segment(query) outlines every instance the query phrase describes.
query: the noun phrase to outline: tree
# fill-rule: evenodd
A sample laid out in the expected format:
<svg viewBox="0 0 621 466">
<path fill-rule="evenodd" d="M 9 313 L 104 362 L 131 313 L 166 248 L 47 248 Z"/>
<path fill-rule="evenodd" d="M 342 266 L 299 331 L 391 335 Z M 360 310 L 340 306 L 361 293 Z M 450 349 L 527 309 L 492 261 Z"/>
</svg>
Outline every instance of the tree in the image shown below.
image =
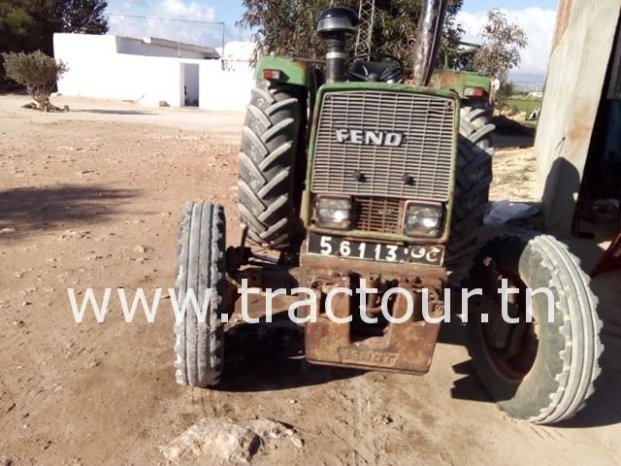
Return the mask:
<svg viewBox="0 0 621 466">
<path fill-rule="evenodd" d="M 515 87 L 513 83 L 507 81 L 502 83 L 495 96 L 495 105 L 498 110 L 501 110 L 508 105 L 507 104 L 510 99 L 515 93 Z"/>
<path fill-rule="evenodd" d="M 49 55 L 53 55 L 53 34 L 59 32 L 105 34 L 108 29 L 107 23 L 104 13 L 107 4 L 105 0 L 0 0 L 0 52 L 15 52 L 40 50 Z"/>
<path fill-rule="evenodd" d="M 448 50 L 447 54 L 444 58 L 446 67 L 453 70 L 462 71 L 476 71 L 474 68 L 474 59 L 478 50 L 478 46 L 469 46 L 465 45 L 452 50 Z"/>
<path fill-rule="evenodd" d="M 316 32 L 316 18 L 320 11 L 334 5 L 332 0 L 294 0 L 290 1 L 272 0 L 243 0 L 245 11 L 238 25 L 255 31 L 254 38 L 258 45 L 257 49 L 259 54 L 274 53 L 280 55 L 289 55 L 317 59 L 321 59 L 325 54 L 325 45 Z M 373 53 L 378 54 L 389 54 L 398 57 L 411 67 L 412 63 L 412 44 L 415 37 L 418 21 L 422 8 L 422 0 L 376 0 L 375 25 L 373 33 Z M 449 0 L 444 31 L 444 42 L 454 48 L 463 32 L 454 20 L 464 0 Z M 358 11 L 359 0 L 343 0 L 338 6 L 348 6 Z M 355 40 L 350 40 L 349 44 L 352 54 Z"/>
<path fill-rule="evenodd" d="M 39 109 L 47 111 L 54 109 L 50 102 L 50 96 L 58 79 L 67 71 L 66 65 L 60 61 L 56 62 L 53 58 L 46 55 L 40 51 L 36 51 L 28 54 L 22 52 L 18 53 L 2 53 L 7 77 L 26 87 L 29 94 L 37 103 Z"/>
<path fill-rule="evenodd" d="M 526 47 L 528 42 L 525 32 L 516 24 L 509 22 L 505 13 L 497 9 L 491 9 L 487 15 L 487 23 L 482 29 L 480 34 L 483 39 L 483 44 L 474 57 L 474 65 L 476 69 L 493 79 L 498 79 L 501 83 L 506 83 L 508 78 L 508 72 L 519 65 L 521 61 L 520 50 Z"/>
<path fill-rule="evenodd" d="M 106 0 L 64 0 L 62 3 L 62 12 L 63 32 L 81 33 L 90 34 L 105 34 L 108 30 L 108 24 L 104 12 L 107 6 Z"/>
<path fill-rule="evenodd" d="M 0 51 L 14 50 L 18 48 L 28 41 L 34 25 L 33 19 L 24 7 L 12 4 L 5 0 L 0 0 Z"/>
<path fill-rule="evenodd" d="M 53 55 L 53 34 L 57 32 L 66 32 L 100 34 L 107 33 L 108 27 L 104 12 L 107 5 L 105 0 L 0 0 L 0 52 L 30 52 L 39 50 L 48 55 Z M 0 62 L 0 84 L 4 83 L 4 67 Z"/>
</svg>

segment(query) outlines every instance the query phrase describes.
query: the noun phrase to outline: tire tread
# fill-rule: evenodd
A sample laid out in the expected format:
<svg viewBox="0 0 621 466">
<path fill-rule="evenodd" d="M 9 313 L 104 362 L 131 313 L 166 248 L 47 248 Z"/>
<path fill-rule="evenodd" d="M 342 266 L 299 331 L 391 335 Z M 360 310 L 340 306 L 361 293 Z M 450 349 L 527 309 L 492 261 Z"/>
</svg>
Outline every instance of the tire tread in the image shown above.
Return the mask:
<svg viewBox="0 0 621 466">
<path fill-rule="evenodd" d="M 301 114 L 303 107 L 297 91 L 290 86 L 271 84 L 261 84 L 253 90 L 242 134 L 241 151 L 239 157 L 239 211 L 242 224 L 248 228 L 248 238 L 259 246 L 276 250 L 286 249 L 291 243 L 294 225 L 293 181 L 300 129 Z"/>
<path fill-rule="evenodd" d="M 493 150 L 491 142 L 491 134 L 495 128 L 489 121 L 489 112 L 485 109 L 475 107 L 463 106 L 460 111 L 460 129 L 454 199 L 453 203 L 450 238 L 446 253 L 446 266 L 450 273 L 450 280 L 454 283 L 460 283 L 470 268 L 475 255 L 480 230 L 489 200 L 489 189 L 492 179 L 492 162 Z"/>
<path fill-rule="evenodd" d="M 223 331 L 220 316 L 225 310 L 224 296 L 225 260 L 225 222 L 223 206 L 201 203 L 192 203 L 185 206 L 183 210 L 178 245 L 175 288 L 177 301 L 182 305 L 188 290 L 192 290 L 196 295 L 199 306 L 202 305 L 207 288 L 212 290 L 208 307 L 206 322 L 200 322 L 193 309 L 187 309 L 183 320 L 174 324 L 175 342 L 174 343 L 176 378 L 178 384 L 202 387 L 213 386 L 219 383 L 223 365 Z"/>
</svg>

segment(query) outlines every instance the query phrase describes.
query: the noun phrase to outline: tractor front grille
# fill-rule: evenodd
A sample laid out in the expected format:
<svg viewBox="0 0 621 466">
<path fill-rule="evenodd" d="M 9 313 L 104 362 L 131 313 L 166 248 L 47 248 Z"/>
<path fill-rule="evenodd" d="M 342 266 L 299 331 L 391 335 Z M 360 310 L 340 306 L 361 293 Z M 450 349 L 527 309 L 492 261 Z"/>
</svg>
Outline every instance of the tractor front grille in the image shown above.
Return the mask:
<svg viewBox="0 0 621 466">
<path fill-rule="evenodd" d="M 354 203 L 355 207 L 354 218 L 354 229 L 357 230 L 390 234 L 400 234 L 403 230 L 402 220 L 404 215 L 402 209 L 403 202 L 399 199 L 379 198 L 357 198 Z"/>
<path fill-rule="evenodd" d="M 319 117 L 313 160 L 311 191 L 316 194 L 342 194 L 354 196 L 385 197 L 404 199 L 417 199 L 444 202 L 449 200 L 452 174 L 455 133 L 455 101 L 441 96 L 402 92 L 359 90 L 331 91 L 324 96 Z M 403 143 L 398 147 L 390 147 L 383 145 L 368 145 L 337 141 L 338 130 L 356 130 L 403 134 Z"/>
</svg>

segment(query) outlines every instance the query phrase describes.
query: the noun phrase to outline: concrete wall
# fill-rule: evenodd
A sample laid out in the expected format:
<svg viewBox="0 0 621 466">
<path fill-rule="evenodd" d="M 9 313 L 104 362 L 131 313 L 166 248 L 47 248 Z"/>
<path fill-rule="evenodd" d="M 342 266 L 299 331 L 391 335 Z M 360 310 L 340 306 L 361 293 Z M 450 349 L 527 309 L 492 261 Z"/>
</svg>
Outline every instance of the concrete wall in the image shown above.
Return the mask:
<svg viewBox="0 0 621 466">
<path fill-rule="evenodd" d="M 205 109 L 216 110 L 244 111 L 250 99 L 251 89 L 255 86 L 254 75 L 254 70 L 247 65 L 243 67 L 238 67 L 234 70 L 223 70 L 223 64 L 221 60 L 215 61 L 206 61 L 201 64 L 200 77 L 200 107 Z"/>
<path fill-rule="evenodd" d="M 163 100 L 171 106 L 179 106 L 183 104 L 181 65 L 178 59 L 158 57 L 149 57 L 116 53 L 116 38 L 112 36 L 91 36 L 85 35 L 77 40 L 69 34 L 56 34 L 54 38 L 55 56 L 68 64 L 69 70 L 58 83 L 58 91 L 65 95 L 107 99 L 139 101 L 148 105 L 154 105 Z"/>
<path fill-rule="evenodd" d="M 570 234 L 577 200 L 599 105 L 604 89 L 606 74 L 610 60 L 621 7 L 621 0 L 560 0 L 556 30 L 535 146 L 539 172 L 539 191 L 543 199 L 546 225 L 549 230 L 560 237 Z"/>
<path fill-rule="evenodd" d="M 133 42 L 110 36 L 54 34 L 55 57 L 68 64 L 69 70 L 58 83 L 58 91 L 64 95 L 117 100 L 132 100 L 151 106 L 163 101 L 174 108 L 185 105 L 184 86 L 188 86 L 189 100 L 198 99 L 201 108 L 212 110 L 245 110 L 254 83 L 252 71 L 247 64 L 236 66 L 235 70 L 225 71 L 221 60 L 212 60 L 142 55 L 138 54 L 142 49 Z M 133 53 L 118 53 L 119 49 Z M 155 47 L 152 53 L 159 51 Z"/>
</svg>

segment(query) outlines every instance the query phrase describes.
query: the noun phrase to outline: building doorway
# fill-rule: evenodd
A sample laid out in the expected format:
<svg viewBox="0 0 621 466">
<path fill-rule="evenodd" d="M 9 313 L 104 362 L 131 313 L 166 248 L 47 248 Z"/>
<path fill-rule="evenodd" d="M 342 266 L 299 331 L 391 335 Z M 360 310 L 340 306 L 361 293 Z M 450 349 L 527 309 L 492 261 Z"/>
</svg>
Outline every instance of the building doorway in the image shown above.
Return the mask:
<svg viewBox="0 0 621 466">
<path fill-rule="evenodd" d="M 199 64 L 183 63 L 183 72 L 184 99 L 183 104 L 184 106 L 195 107 L 199 107 Z"/>
</svg>

